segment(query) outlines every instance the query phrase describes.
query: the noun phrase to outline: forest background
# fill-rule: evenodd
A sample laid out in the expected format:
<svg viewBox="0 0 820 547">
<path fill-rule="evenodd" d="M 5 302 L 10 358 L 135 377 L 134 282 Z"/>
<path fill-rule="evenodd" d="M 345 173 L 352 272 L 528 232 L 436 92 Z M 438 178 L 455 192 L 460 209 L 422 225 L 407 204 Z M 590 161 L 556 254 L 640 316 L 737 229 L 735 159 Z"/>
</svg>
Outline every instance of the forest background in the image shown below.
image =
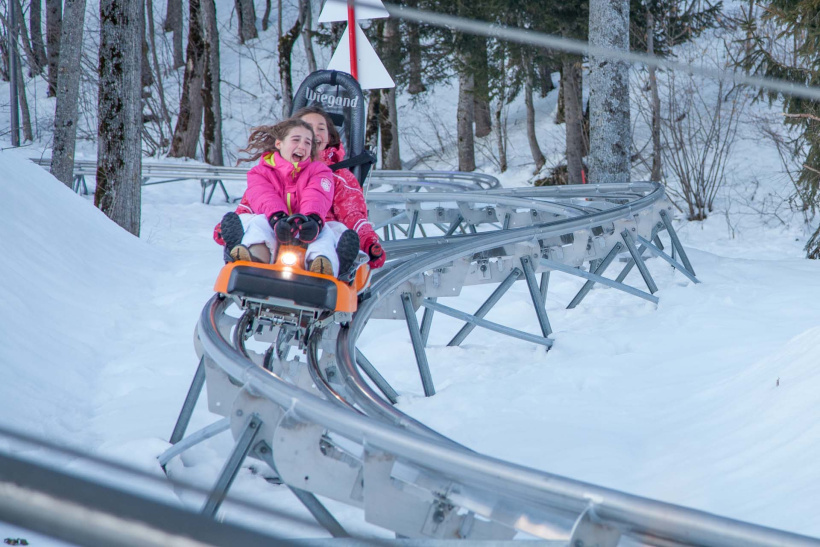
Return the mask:
<svg viewBox="0 0 820 547">
<path fill-rule="evenodd" d="M 251 126 L 270 123 L 290 114 L 295 81 L 326 65 L 345 28 L 345 23 L 316 24 L 321 0 L 214 1 L 95 0 L 5 0 L 1 3 L 0 78 L 10 83 L 9 118 L 18 114 L 10 105 L 19 100 L 20 135 L 10 134 L 12 144 L 29 146 L 52 158 L 51 172 L 68 186 L 73 182 L 73 162 L 78 155 L 97 158 L 95 204 L 126 230 L 139 235 L 141 158 L 188 158 L 214 165 L 233 164 Z M 610 104 L 594 103 L 593 68 L 607 65 L 594 59 L 391 17 L 364 22 L 365 32 L 398 86 L 368 92 L 367 143 L 379 156 L 380 169 L 432 167 L 505 173 L 512 160 L 527 161 L 530 184 L 607 182 L 590 167 L 604 147 L 595 145 L 596 120 Z M 816 102 L 732 84 L 729 78 L 706 85 L 693 76 L 633 65 L 628 71 L 616 135 L 627 135 L 621 161 L 628 180 L 660 180 L 684 217 L 697 222 L 715 212 L 715 200 L 722 190 L 739 128 L 751 122 L 783 164 L 775 185 L 760 196 L 754 181 L 747 181 L 747 191 L 731 193 L 748 209 L 782 223 L 786 211 L 806 224 L 806 256 L 820 259 L 820 228 L 815 229 L 820 177 Z M 566 2 L 408 0 L 404 7 L 601 44 L 599 21 L 619 20 L 610 30 L 628 49 L 722 71 L 740 71 L 812 86 L 818 78 L 816 6 L 806 1 L 710 2 L 706 0 L 574 0 Z M 524 103 L 523 127 L 528 147 L 510 147 L 510 105 Z M 563 128 L 559 144 L 538 142 L 537 117 L 548 115 Z M 442 98 L 436 89 L 455 87 L 457 102 L 445 118 L 429 104 Z M 425 135 L 398 115 L 404 107 L 427 113 Z M 536 111 L 534 99 L 558 90 L 557 108 L 548 113 Z M 755 101 L 772 104 L 780 117 L 762 116 Z"/>
</svg>

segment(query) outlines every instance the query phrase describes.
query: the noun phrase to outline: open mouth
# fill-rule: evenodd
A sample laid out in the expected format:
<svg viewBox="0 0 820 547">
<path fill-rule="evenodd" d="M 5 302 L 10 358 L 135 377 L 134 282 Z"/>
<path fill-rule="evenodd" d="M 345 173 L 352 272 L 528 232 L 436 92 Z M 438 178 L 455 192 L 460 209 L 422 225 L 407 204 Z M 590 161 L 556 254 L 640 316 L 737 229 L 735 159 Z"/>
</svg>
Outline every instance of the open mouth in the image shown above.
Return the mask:
<svg viewBox="0 0 820 547">
<path fill-rule="evenodd" d="M 305 157 L 304 153 L 294 151 L 292 155 L 293 159 L 297 162 L 301 162 L 304 158 Z"/>
</svg>

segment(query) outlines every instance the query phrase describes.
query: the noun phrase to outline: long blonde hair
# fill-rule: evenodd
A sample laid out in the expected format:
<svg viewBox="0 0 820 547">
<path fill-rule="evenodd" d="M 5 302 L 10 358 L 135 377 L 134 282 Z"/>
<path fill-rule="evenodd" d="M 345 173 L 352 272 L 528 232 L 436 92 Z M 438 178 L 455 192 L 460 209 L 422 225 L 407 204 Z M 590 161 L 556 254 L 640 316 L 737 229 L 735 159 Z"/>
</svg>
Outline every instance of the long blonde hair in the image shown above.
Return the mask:
<svg viewBox="0 0 820 547">
<path fill-rule="evenodd" d="M 249 157 L 237 159 L 237 165 L 242 162 L 256 162 L 260 157 L 269 152 L 278 151 L 275 144 L 277 140 L 283 141 L 293 128 L 299 127 L 310 130 L 312 136 L 314 135 L 312 127 L 306 122 L 297 118 L 289 118 L 275 125 L 260 126 L 252 128 L 248 141 L 248 145 L 244 148 L 239 150 L 240 153 L 248 153 Z M 315 161 L 318 151 L 315 136 L 311 148 L 311 159 Z"/>
</svg>

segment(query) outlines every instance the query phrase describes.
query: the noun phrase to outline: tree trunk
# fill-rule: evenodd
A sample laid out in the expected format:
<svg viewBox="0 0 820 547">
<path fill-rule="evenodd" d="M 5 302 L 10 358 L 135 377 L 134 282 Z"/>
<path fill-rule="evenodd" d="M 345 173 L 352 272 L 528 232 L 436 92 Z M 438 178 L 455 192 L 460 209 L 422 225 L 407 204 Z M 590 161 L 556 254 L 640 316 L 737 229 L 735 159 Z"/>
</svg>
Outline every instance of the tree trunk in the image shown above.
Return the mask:
<svg viewBox="0 0 820 547">
<path fill-rule="evenodd" d="M 387 107 L 382 112 L 382 121 L 380 130 L 382 154 L 382 169 L 401 170 L 399 139 L 399 131 L 396 100 L 396 88 L 381 90 L 381 104 Z M 400 49 L 401 41 L 398 19 L 389 18 L 384 21 L 380 42 L 381 56 L 388 73 L 395 74 L 399 72 L 401 60 L 401 53 Z"/>
<path fill-rule="evenodd" d="M 144 10 L 142 0 L 100 0 L 100 24 L 101 28 L 99 60 L 98 123 L 98 141 L 95 203 L 106 215 L 132 234 L 139 236 L 140 227 L 141 195 L 141 137 L 142 131 L 141 108 L 141 45 L 144 34 Z"/>
<path fill-rule="evenodd" d="M 238 33 L 240 44 L 244 44 L 248 40 L 253 39 L 258 37 L 258 33 L 256 27 L 256 19 L 255 8 L 253 0 L 235 0 L 236 12 L 237 12 L 239 29 Z"/>
<path fill-rule="evenodd" d="M 282 112 L 283 118 L 289 117 L 292 112 L 293 89 L 291 69 L 292 61 L 292 50 L 300 34 L 303 23 L 304 14 L 301 10 L 295 23 L 287 33 L 280 38 L 278 47 L 279 57 L 279 71 L 282 99 Z"/>
<path fill-rule="evenodd" d="M 300 0 L 300 9 L 304 14 L 303 42 L 309 73 L 314 73 L 317 69 L 317 64 L 313 47 L 312 12 L 311 0 Z"/>
<path fill-rule="evenodd" d="M 652 167 L 650 176 L 650 180 L 656 182 L 660 182 L 662 174 L 661 153 L 661 107 L 658 89 L 656 70 L 655 66 L 649 66 L 648 69 L 651 98 L 651 103 L 652 119 L 651 130 L 653 147 L 652 160 Z M 647 51 L 649 55 L 654 55 L 654 18 L 650 10 L 647 10 Z"/>
<path fill-rule="evenodd" d="M 160 124 L 160 129 L 162 141 L 160 146 L 167 147 L 166 132 L 170 135 L 172 131 L 171 120 L 166 101 L 162 76 L 162 72 L 159 61 L 156 47 L 154 22 L 153 13 L 153 0 L 146 0 L 147 32 L 149 39 L 149 46 L 152 53 L 152 62 L 157 91 L 160 102 L 160 115 L 161 119 Z"/>
<path fill-rule="evenodd" d="M 29 7 L 29 11 L 30 31 L 32 46 L 41 73 L 43 68 L 47 66 L 48 62 L 47 54 L 45 48 L 42 32 L 42 0 L 30 0 Z"/>
<path fill-rule="evenodd" d="M 422 80 L 422 71 L 421 48 L 418 24 L 410 21 L 407 25 L 408 61 L 408 93 L 412 95 L 424 92 L 427 89 Z M 404 3 L 409 7 L 413 8 L 417 7 L 417 0 L 408 0 Z"/>
<path fill-rule="evenodd" d="M 492 123 L 490 109 L 489 74 L 487 50 L 487 42 L 486 38 L 476 39 L 477 48 L 473 50 L 472 56 L 474 64 L 474 80 L 475 84 L 474 97 L 474 108 L 475 136 L 479 138 L 486 137 L 492 130 Z"/>
<path fill-rule="evenodd" d="M 630 178 L 631 129 L 630 125 L 628 67 L 627 62 L 610 60 L 600 57 L 590 56 L 590 136 L 589 181 L 594 183 L 615 182 L 628 182 Z M 600 48 L 629 51 L 629 2 L 625 0 L 590 0 L 589 43 Z"/>
<path fill-rule="evenodd" d="M 583 140 L 582 80 L 582 72 L 581 61 L 577 59 L 565 58 L 563 62 L 563 77 L 562 86 L 564 90 L 565 117 L 566 125 L 566 153 L 569 184 L 579 184 L 583 183 L 582 173 L 583 167 L 582 161 L 584 145 Z"/>
<path fill-rule="evenodd" d="M 369 98 L 366 122 L 366 126 L 365 147 L 373 151 L 377 150 L 379 142 L 379 134 L 381 102 L 381 94 L 380 90 L 371 90 L 369 93 Z"/>
<path fill-rule="evenodd" d="M 523 88 L 526 112 L 526 124 L 528 141 L 531 153 L 535 166 L 534 173 L 538 173 L 546 163 L 546 159 L 541 151 L 537 141 L 535 127 L 535 113 L 533 101 L 533 84 L 534 80 L 531 67 L 532 63 L 532 56 L 524 51 L 522 54 L 522 62 L 525 69 L 524 88 Z"/>
<path fill-rule="evenodd" d="M 563 70 L 563 61 L 560 73 L 559 90 L 557 99 L 557 103 L 555 119 L 555 124 L 559 125 L 565 123 L 565 84 L 566 82 Z"/>
<path fill-rule="evenodd" d="M 541 80 L 540 93 L 541 98 L 545 98 L 555 87 L 552 80 L 551 73 L 553 72 L 553 68 L 550 63 L 546 61 L 542 61 L 538 66 L 539 78 Z"/>
<path fill-rule="evenodd" d="M 214 0 L 202 0 L 202 13 L 205 44 L 205 68 L 203 86 L 203 138 L 204 158 L 207 163 L 213 165 L 224 165 L 222 138 L 222 122 L 220 80 L 219 38 L 217 25 L 216 8 Z"/>
<path fill-rule="evenodd" d="M 60 52 L 56 86 L 56 103 L 51 168 L 51 173 L 59 180 L 72 188 L 76 134 L 78 117 L 78 104 L 81 68 L 80 64 L 81 60 L 86 0 L 65 0 L 65 18 L 62 20 L 62 6 L 60 10 L 62 35 L 62 46 L 57 46 Z"/>
<path fill-rule="evenodd" d="M 46 35 L 48 74 L 47 80 L 48 84 L 47 96 L 52 97 L 56 94 L 60 53 L 60 48 L 63 6 L 61 0 L 46 0 Z"/>
<path fill-rule="evenodd" d="M 33 142 L 33 137 L 30 114 L 28 105 L 25 85 L 25 81 L 23 77 L 22 64 L 20 62 L 16 63 L 17 71 L 17 87 L 20 113 L 24 140 L 29 142 Z"/>
<path fill-rule="evenodd" d="M 270 14 L 272 10 L 272 0 L 266 0 L 265 5 L 265 9 L 262 20 L 261 24 L 262 26 L 262 30 L 265 31 L 268 29 L 269 25 Z"/>
<path fill-rule="evenodd" d="M 202 89 L 205 66 L 205 49 L 202 31 L 201 6 L 200 0 L 189 0 L 189 25 L 187 54 L 179 112 L 169 153 L 169 157 L 195 157 L 202 120 L 203 107 L 202 100 Z"/>
<path fill-rule="evenodd" d="M 176 69 L 185 65 L 185 60 L 183 54 L 183 25 L 182 0 L 167 0 L 166 15 L 163 28 L 165 32 L 172 32 L 173 56 L 173 68 Z"/>
<path fill-rule="evenodd" d="M 33 49 L 27 26 L 25 24 L 25 19 L 20 0 L 10 0 L 17 11 L 17 24 L 20 35 L 20 41 L 23 47 L 29 67 L 28 73 L 30 77 L 41 74 L 44 67 L 38 61 L 37 55 Z"/>
<path fill-rule="evenodd" d="M 458 170 L 463 171 L 474 171 L 476 167 L 473 130 L 474 116 L 474 84 L 473 75 L 470 71 L 462 69 L 459 73 L 459 88 L 457 112 L 457 132 Z"/>
</svg>

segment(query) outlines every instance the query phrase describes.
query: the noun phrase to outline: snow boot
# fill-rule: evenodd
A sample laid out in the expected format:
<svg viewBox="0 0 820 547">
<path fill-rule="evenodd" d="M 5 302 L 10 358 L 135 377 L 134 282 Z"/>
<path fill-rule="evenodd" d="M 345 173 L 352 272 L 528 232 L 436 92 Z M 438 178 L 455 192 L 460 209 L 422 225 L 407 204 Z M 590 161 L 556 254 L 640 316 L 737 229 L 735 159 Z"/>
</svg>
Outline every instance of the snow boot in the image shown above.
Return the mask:
<svg viewBox="0 0 820 547">
<path fill-rule="evenodd" d="M 247 253 L 248 258 L 242 258 L 242 260 L 250 260 L 250 254 L 247 248 L 243 246 L 244 251 L 235 249 L 240 246 L 244 234 L 244 230 L 240 217 L 234 212 L 229 212 L 223 216 L 220 227 L 220 231 L 222 238 L 225 243 L 225 253 L 226 262 L 239 259 L 234 257 L 234 250 L 239 255 L 244 257 Z"/>
<path fill-rule="evenodd" d="M 327 275 L 332 275 L 332 265 L 330 261 L 327 257 L 323 256 L 317 256 L 311 263 L 309 269 L 311 272 L 316 273 Z"/>
<path fill-rule="evenodd" d="M 360 242 L 358 234 L 353 230 L 349 229 L 342 233 L 336 248 L 337 253 L 339 260 L 339 279 L 348 283 L 355 277 L 355 271 L 354 264 L 359 252 L 359 248 Z"/>
</svg>

